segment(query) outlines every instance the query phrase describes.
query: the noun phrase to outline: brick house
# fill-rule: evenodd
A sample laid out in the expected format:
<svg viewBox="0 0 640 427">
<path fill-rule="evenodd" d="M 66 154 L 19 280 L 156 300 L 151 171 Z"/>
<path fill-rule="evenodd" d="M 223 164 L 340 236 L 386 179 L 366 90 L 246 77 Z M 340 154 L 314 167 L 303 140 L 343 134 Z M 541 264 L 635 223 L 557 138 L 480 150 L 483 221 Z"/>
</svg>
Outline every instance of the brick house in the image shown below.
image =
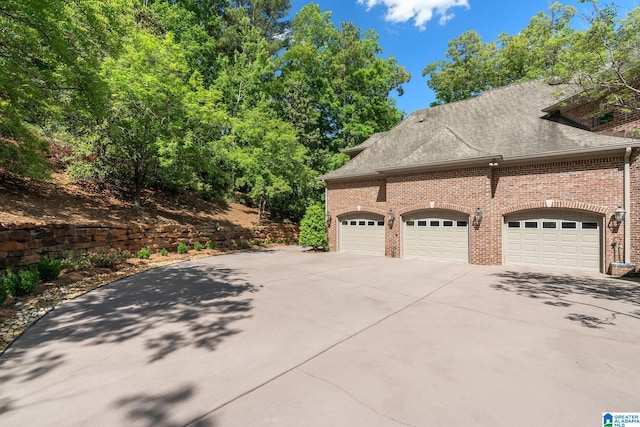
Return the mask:
<svg viewBox="0 0 640 427">
<path fill-rule="evenodd" d="M 626 137 L 640 125 L 640 117 L 615 111 L 594 117 L 592 105 L 569 100 L 558 102 L 553 86 L 539 81 L 531 81 L 489 91 L 475 98 L 414 112 L 392 130 L 374 135 L 361 145 L 344 151 L 352 158 L 346 165 L 320 178 L 325 182 L 327 215 L 330 249 L 335 251 L 491 265 L 499 264 L 578 269 L 617 273 L 635 270 L 633 264 L 640 264 L 640 201 L 636 195 L 640 194 L 640 141 Z"/>
</svg>

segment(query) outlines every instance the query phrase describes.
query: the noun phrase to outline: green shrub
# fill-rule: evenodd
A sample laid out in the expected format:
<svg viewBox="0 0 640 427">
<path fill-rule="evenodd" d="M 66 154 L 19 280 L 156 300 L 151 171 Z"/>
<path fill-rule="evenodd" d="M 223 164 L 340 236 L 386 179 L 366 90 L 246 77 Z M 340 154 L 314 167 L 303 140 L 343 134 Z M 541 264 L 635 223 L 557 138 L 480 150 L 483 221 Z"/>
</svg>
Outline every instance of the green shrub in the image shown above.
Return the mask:
<svg viewBox="0 0 640 427">
<path fill-rule="evenodd" d="M 31 293 L 35 288 L 40 279 L 39 276 L 38 271 L 34 269 L 26 269 L 22 270 L 18 273 L 19 283 L 16 290 L 16 295 L 25 295 Z"/>
<path fill-rule="evenodd" d="M 112 249 L 107 252 L 101 253 L 92 253 L 87 255 L 90 265 L 97 267 L 106 268 L 111 268 L 126 261 L 127 259 L 131 258 L 131 254 L 128 250 Z"/>
<path fill-rule="evenodd" d="M 270 245 L 271 243 L 271 242 L 270 238 L 266 238 L 264 241 L 265 246 L 266 245 Z"/>
<path fill-rule="evenodd" d="M 8 295 L 16 295 L 16 292 L 20 284 L 20 279 L 17 274 L 13 273 L 12 268 L 7 268 L 5 276 L 2 280 L 2 286 L 7 294 Z"/>
<path fill-rule="evenodd" d="M 151 250 L 148 248 L 141 248 L 137 253 L 137 257 L 140 259 L 149 259 L 151 255 Z"/>
<path fill-rule="evenodd" d="M 216 248 L 216 243 L 213 241 L 209 241 L 207 244 L 207 249 L 208 249 L 212 250 Z"/>
<path fill-rule="evenodd" d="M 178 246 L 177 248 L 177 252 L 180 254 L 186 254 L 188 251 L 188 247 L 185 243 L 181 242 Z"/>
<path fill-rule="evenodd" d="M 199 241 L 196 241 L 194 245 L 194 250 L 197 251 L 201 251 L 204 247 Z"/>
<path fill-rule="evenodd" d="M 308 207 L 300 224 L 300 232 L 299 243 L 303 246 L 309 246 L 315 249 L 328 249 L 328 239 L 325 224 L 325 213 L 324 209 L 321 205 L 317 204 Z"/>
<path fill-rule="evenodd" d="M 92 263 L 89 254 L 83 254 L 77 255 L 71 252 L 68 257 L 62 260 L 62 265 L 64 269 L 71 271 L 80 271 L 85 270 L 91 267 Z"/>
<path fill-rule="evenodd" d="M 167 249 L 166 248 L 162 248 L 160 252 L 161 256 L 164 256 L 162 257 L 168 256 L 168 252 L 169 253 Z"/>
<path fill-rule="evenodd" d="M 8 292 L 6 287 L 5 286 L 4 281 L 4 277 L 0 277 L 0 305 L 5 301 L 8 296 Z"/>
<path fill-rule="evenodd" d="M 62 265 L 61 261 L 45 256 L 38 262 L 37 269 L 41 279 L 45 282 L 52 281 L 58 277 L 62 269 Z"/>
</svg>

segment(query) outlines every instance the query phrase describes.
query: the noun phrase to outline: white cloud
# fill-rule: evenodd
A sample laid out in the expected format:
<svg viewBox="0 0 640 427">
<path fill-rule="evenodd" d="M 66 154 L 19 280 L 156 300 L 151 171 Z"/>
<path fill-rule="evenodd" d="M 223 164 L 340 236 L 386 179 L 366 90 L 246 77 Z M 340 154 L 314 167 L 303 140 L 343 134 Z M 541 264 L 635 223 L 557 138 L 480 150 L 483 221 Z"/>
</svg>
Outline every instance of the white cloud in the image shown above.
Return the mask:
<svg viewBox="0 0 640 427">
<path fill-rule="evenodd" d="M 468 0 L 356 0 L 360 4 L 366 4 L 368 10 L 381 4 L 387 8 L 387 13 L 385 16 L 385 20 L 390 22 L 397 23 L 414 20 L 416 26 L 423 30 L 425 29 L 426 25 L 435 15 L 439 15 L 439 23 L 443 25 L 454 17 L 455 15 L 449 10 L 456 7 L 464 7 L 469 8 Z"/>
</svg>

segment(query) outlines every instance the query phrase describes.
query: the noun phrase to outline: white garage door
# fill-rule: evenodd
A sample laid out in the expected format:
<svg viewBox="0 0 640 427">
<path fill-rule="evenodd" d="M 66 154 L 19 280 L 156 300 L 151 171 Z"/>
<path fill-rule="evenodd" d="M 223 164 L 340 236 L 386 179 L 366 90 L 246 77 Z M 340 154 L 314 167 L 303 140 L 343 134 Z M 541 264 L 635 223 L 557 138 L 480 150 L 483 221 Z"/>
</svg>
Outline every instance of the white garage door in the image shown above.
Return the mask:
<svg viewBox="0 0 640 427">
<path fill-rule="evenodd" d="M 508 265 L 516 265 L 578 269 L 600 271 L 601 267 L 601 221 L 599 217 L 572 212 L 538 212 L 506 216 L 504 222 L 504 263 Z"/>
<path fill-rule="evenodd" d="M 448 212 L 424 212 L 415 214 L 403 216 L 402 253 L 404 258 L 434 260 L 456 262 L 469 262 L 469 253 L 468 245 L 469 239 L 469 219 L 467 215 Z"/>
<path fill-rule="evenodd" d="M 380 215 L 365 213 L 359 213 L 346 216 L 340 218 L 339 239 L 339 251 L 342 252 L 385 256 L 385 236 L 384 217 Z"/>
</svg>

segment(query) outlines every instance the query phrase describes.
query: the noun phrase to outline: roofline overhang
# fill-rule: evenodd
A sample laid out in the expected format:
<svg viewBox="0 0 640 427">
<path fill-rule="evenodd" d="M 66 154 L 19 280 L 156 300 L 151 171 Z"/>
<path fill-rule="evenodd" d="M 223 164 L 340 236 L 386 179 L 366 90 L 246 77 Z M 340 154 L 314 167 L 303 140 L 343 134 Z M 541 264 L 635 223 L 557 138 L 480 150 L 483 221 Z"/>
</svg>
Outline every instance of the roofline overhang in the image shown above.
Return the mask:
<svg viewBox="0 0 640 427">
<path fill-rule="evenodd" d="M 387 175 L 394 175 L 406 173 L 413 173 L 430 170 L 443 170 L 455 167 L 489 166 L 490 162 L 497 162 L 500 166 L 524 164 L 539 161 L 562 160 L 571 160 L 591 158 L 595 155 L 618 154 L 623 154 L 627 148 L 640 148 L 640 140 L 617 145 L 556 151 L 536 153 L 517 156 L 491 155 L 465 159 L 460 159 L 437 162 L 380 168 L 374 172 L 345 176 L 331 177 L 326 175 L 318 178 L 319 181 L 330 182 L 349 181 L 373 179 L 380 179 Z"/>
<path fill-rule="evenodd" d="M 529 163 L 537 160 L 544 161 L 553 159 L 554 160 L 566 160 L 592 158 L 596 155 L 616 154 L 620 152 L 624 153 L 627 148 L 636 148 L 640 147 L 640 140 L 632 142 L 628 142 L 623 144 L 577 149 L 572 149 L 548 152 L 544 152 L 518 156 L 504 156 L 503 158 L 505 163 Z"/>
<path fill-rule="evenodd" d="M 342 176 L 334 177 L 328 176 L 331 174 L 324 175 L 317 178 L 317 180 L 325 182 L 351 181 L 373 179 L 378 179 L 383 178 L 381 174 L 374 172 L 369 172 L 371 173 L 358 174 Z"/>
<path fill-rule="evenodd" d="M 445 161 L 397 166 L 393 166 L 376 169 L 378 173 L 386 175 L 419 172 L 424 170 L 441 169 L 448 169 L 453 166 L 462 167 L 476 166 L 485 165 L 495 160 L 502 160 L 504 156 L 497 154 L 491 155 L 464 159 L 447 160 Z"/>
</svg>

